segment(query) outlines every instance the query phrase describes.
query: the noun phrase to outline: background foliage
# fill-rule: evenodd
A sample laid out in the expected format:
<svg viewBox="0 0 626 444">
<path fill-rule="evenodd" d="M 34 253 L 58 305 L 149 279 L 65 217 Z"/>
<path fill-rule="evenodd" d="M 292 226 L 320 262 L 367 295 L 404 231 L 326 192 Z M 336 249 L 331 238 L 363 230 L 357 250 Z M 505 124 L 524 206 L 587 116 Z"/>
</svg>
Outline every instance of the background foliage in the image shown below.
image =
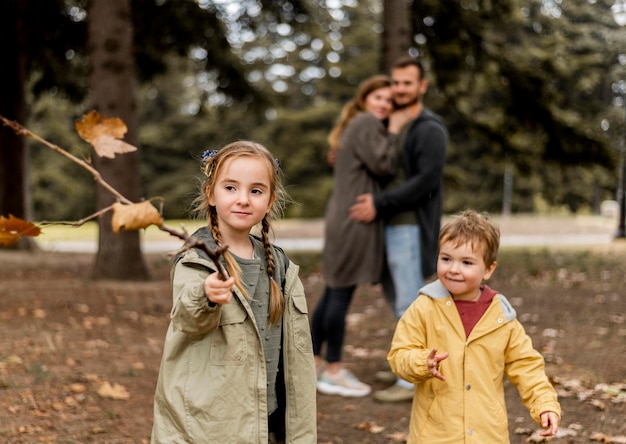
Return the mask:
<svg viewBox="0 0 626 444">
<path fill-rule="evenodd" d="M 287 216 L 320 217 L 332 186 L 332 172 L 325 162 L 327 134 L 360 81 L 378 72 L 381 58 L 382 12 L 385 4 L 382 0 L 218 1 L 164 1 L 140 0 L 132 2 L 139 78 L 139 116 L 142 195 L 165 197 L 165 218 L 186 217 L 195 190 L 201 150 L 220 147 L 236 139 L 249 138 L 267 145 L 281 161 L 291 194 L 298 203 L 289 209 Z M 611 18 L 609 2 L 602 0 L 440 2 L 436 0 L 416 0 L 410 3 L 414 39 L 410 52 L 425 59 L 431 84 L 426 104 L 446 118 L 452 134 L 446 170 L 444 211 L 450 213 L 469 206 L 494 213 L 503 210 L 504 170 L 512 171 L 513 191 L 510 207 L 515 212 L 533 212 L 539 207 L 562 208 L 575 212 L 597 210 L 600 200 L 614 198 L 619 144 L 623 129 L 623 100 L 614 86 L 626 77 L 626 29 L 620 29 Z M 34 65 L 27 83 L 30 129 L 76 154 L 89 152 L 74 134 L 73 122 L 88 110 L 82 36 L 84 1 L 58 2 L 66 19 L 58 33 L 65 46 L 39 49 L 44 56 Z M 35 220 L 77 219 L 93 211 L 93 180 L 43 148 L 31 146 L 31 179 Z M 65 75 L 51 74 L 53 69 L 63 71 Z"/>
</svg>

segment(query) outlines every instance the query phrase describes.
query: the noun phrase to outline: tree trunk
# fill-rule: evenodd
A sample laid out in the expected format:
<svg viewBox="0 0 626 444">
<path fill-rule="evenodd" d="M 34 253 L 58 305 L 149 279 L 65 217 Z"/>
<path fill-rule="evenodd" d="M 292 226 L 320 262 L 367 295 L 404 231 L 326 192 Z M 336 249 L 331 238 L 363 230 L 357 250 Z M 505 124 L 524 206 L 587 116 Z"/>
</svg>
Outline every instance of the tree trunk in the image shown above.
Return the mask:
<svg viewBox="0 0 626 444">
<path fill-rule="evenodd" d="M 135 83 L 132 20 L 129 0 L 91 0 L 87 2 L 88 10 L 88 50 L 91 68 L 90 81 L 92 105 L 102 115 L 108 117 L 117 117 L 123 120 L 129 129 L 124 140 L 137 147 L 137 137 Z M 116 234 L 112 232 L 111 211 L 99 219 L 99 246 L 93 276 L 98 279 L 143 280 L 150 278 L 141 250 L 139 231 L 132 231 Z M 101 158 L 94 155 L 94 165 L 105 180 L 122 194 L 134 202 L 139 202 L 139 152 L 117 155 L 115 159 Z M 98 210 L 104 208 L 114 203 L 114 197 L 106 190 L 98 185 L 96 201 Z"/>
<path fill-rule="evenodd" d="M 394 62 L 400 57 L 408 55 L 408 51 L 411 45 L 411 26 L 410 22 L 411 14 L 411 10 L 410 6 L 413 0 L 384 0 L 383 24 L 384 28 L 383 35 L 383 52 L 381 72 L 389 73 Z"/>
<path fill-rule="evenodd" d="M 0 25 L 2 29 L 0 33 L 0 58 L 2 65 L 0 72 L 0 114 L 25 126 L 26 116 L 23 86 L 25 82 L 26 61 L 25 34 L 24 25 L 26 17 L 26 7 L 24 2 L 2 1 L 0 7 Z M 6 126 L 0 125 L 0 215 L 7 217 L 11 215 L 27 220 L 32 218 L 30 193 L 29 188 L 28 148 L 24 136 L 18 135 Z M 35 249 L 36 245 L 32 238 L 26 237 L 12 248 L 25 249 Z"/>
</svg>

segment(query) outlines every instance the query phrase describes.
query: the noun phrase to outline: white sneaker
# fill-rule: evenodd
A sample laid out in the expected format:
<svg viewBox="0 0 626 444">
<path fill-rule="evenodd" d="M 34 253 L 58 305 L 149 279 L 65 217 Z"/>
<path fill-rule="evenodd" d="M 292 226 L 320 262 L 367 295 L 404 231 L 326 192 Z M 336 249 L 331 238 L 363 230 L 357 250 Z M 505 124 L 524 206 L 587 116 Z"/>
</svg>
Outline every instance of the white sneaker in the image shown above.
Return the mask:
<svg viewBox="0 0 626 444">
<path fill-rule="evenodd" d="M 338 395 L 346 397 L 361 397 L 366 396 L 371 393 L 371 387 L 368 385 L 358 380 L 354 374 L 345 368 L 341 368 L 336 374 L 332 375 L 325 371 L 322 372 L 317 383 L 317 390 L 321 393 L 328 395 Z"/>
</svg>

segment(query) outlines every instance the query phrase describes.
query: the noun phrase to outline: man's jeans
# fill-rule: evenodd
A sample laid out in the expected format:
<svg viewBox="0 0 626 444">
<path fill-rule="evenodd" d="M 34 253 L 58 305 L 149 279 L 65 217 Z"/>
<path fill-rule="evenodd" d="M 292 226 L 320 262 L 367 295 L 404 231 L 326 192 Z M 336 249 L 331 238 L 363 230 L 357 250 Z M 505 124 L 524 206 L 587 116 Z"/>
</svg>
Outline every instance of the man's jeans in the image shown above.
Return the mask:
<svg viewBox="0 0 626 444">
<path fill-rule="evenodd" d="M 387 225 L 385 229 L 385 245 L 387 261 L 393 284 L 395 296 L 386 294 L 397 319 L 401 317 L 418 295 L 419 290 L 424 286 L 424 281 L 421 264 L 420 241 L 419 225 Z"/>
<path fill-rule="evenodd" d="M 387 225 L 385 229 L 385 245 L 387 261 L 393 284 L 393 291 L 385 287 L 385 295 L 392 306 L 395 315 L 398 320 L 417 297 L 419 291 L 424 285 L 424 281 L 421 264 L 420 234 L 418 225 Z M 396 385 L 405 388 L 413 388 L 413 384 L 398 377 Z"/>
</svg>

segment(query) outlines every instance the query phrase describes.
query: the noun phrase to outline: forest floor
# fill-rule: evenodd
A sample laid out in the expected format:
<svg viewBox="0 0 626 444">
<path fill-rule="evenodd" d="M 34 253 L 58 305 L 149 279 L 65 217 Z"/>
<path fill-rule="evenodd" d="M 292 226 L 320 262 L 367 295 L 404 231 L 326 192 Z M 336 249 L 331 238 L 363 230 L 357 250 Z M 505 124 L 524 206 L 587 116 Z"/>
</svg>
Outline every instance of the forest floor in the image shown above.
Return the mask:
<svg viewBox="0 0 626 444">
<path fill-rule="evenodd" d="M 0 443 L 149 443 L 152 420 L 152 403 L 171 302 L 169 286 L 169 258 L 163 254 L 147 254 L 153 278 L 150 282 L 91 281 L 92 253 L 22 252 L 0 250 Z M 586 247 L 577 249 L 508 247 L 501 252 L 498 269 L 489 284 L 507 295 L 535 343 L 546 359 L 547 371 L 559 394 L 564 416 L 559 436 L 549 441 L 555 443 L 626 443 L 626 246 L 619 242 L 600 248 Z M 411 403 L 379 404 L 371 396 L 355 399 L 318 395 L 318 443 L 382 444 L 401 443 L 406 439 Z M 377 287 L 359 288 L 351 306 L 345 351 L 346 363 L 360 379 L 372 385 L 375 390 L 386 388 L 373 377 L 383 364 L 394 328 L 393 318 Z M 536 436 L 537 429 L 510 383 L 506 383 L 511 443 L 544 442 Z M 318 254 L 293 253 L 292 258 L 303 266 L 301 274 L 312 311 L 323 287 Z M 536 223 L 525 228 L 536 233 Z"/>
</svg>

